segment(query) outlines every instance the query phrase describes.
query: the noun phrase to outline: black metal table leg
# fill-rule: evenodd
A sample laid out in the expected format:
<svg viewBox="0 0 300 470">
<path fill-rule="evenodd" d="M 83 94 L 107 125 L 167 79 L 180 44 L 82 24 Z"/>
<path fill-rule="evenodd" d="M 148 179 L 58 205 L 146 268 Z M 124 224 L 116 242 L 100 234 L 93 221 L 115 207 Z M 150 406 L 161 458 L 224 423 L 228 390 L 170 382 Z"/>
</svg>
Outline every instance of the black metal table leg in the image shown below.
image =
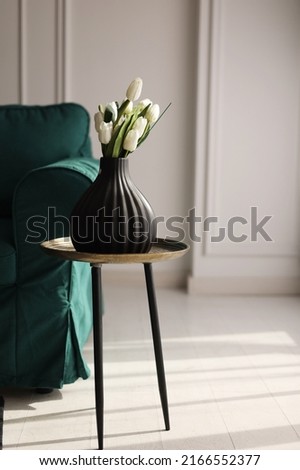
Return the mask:
<svg viewBox="0 0 300 470">
<path fill-rule="evenodd" d="M 96 266 L 92 265 L 92 287 L 93 309 L 93 332 L 94 354 L 95 393 L 96 414 L 98 441 L 98 449 L 102 450 L 103 448 L 104 411 L 104 397 L 103 374 L 103 342 L 102 319 L 102 290 L 101 269 L 101 265 Z"/>
<path fill-rule="evenodd" d="M 156 366 L 161 403 L 162 407 L 166 430 L 170 430 L 168 403 L 163 357 L 160 331 L 158 314 L 155 291 L 153 280 L 152 269 L 152 263 L 145 263 L 144 266 L 145 275 L 147 290 L 149 307 L 153 340 L 155 356 Z"/>
</svg>

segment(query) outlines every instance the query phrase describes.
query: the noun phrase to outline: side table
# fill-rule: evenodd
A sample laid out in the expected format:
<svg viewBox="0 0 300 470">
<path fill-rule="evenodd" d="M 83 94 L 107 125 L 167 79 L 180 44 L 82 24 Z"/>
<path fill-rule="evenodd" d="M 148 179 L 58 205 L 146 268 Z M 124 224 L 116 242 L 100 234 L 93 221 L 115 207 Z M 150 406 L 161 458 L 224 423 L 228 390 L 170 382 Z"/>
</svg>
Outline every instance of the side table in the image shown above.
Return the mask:
<svg viewBox="0 0 300 470">
<path fill-rule="evenodd" d="M 159 390 L 166 431 L 170 429 L 169 418 L 167 392 L 159 322 L 156 298 L 152 269 L 152 263 L 155 262 L 174 259 L 180 257 L 186 253 L 189 249 L 188 245 L 183 243 L 165 239 L 157 239 L 148 253 L 130 254 L 98 254 L 78 252 L 74 248 L 70 238 L 59 238 L 41 243 L 41 247 L 47 254 L 59 257 L 68 260 L 86 262 L 91 264 L 92 284 L 93 308 L 93 333 L 94 355 L 95 383 L 95 393 L 96 415 L 98 439 L 98 448 L 103 450 L 104 406 L 103 365 L 103 338 L 102 317 L 103 313 L 101 267 L 105 264 L 141 263 L 144 265 L 144 269 L 148 300 L 155 357 Z"/>
</svg>

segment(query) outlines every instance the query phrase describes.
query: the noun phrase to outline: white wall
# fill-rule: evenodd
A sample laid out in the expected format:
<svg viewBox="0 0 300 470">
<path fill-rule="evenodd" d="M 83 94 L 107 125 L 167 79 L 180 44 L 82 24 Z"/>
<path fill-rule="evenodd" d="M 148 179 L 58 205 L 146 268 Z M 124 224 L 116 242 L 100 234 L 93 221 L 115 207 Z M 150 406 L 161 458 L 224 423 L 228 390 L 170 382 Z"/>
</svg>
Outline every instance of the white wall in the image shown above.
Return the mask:
<svg viewBox="0 0 300 470">
<path fill-rule="evenodd" d="M 148 97 L 160 104 L 162 109 L 172 102 L 172 106 L 144 144 L 131 157 L 131 171 L 135 182 L 149 200 L 157 215 L 167 217 L 174 214 L 184 216 L 192 202 L 192 195 L 189 189 L 193 180 L 194 148 L 193 128 L 190 123 L 195 113 L 195 91 L 197 31 L 197 1 L 167 0 L 108 0 L 0 0 L 1 17 L 0 32 L 0 48 L 1 70 L 0 103 L 21 102 L 25 104 L 40 104 L 63 101 L 76 101 L 84 105 L 93 117 L 99 103 L 123 99 L 128 85 L 137 75 L 144 79 L 143 97 Z M 166 271 L 172 280 L 180 272 L 181 279 L 187 276 L 191 260 L 187 257 L 171 263 L 157 265 L 156 270 Z M 92 126 L 91 131 L 95 156 L 100 156 L 101 149 Z M 160 236 L 167 234 L 166 230 L 160 225 Z"/>
<path fill-rule="evenodd" d="M 299 118 L 300 54 L 300 2 L 296 0 L 212 0 L 202 0 L 201 5 L 199 47 L 199 85 L 197 151 L 196 187 L 195 202 L 198 213 L 204 217 L 219 216 L 219 227 L 226 227 L 229 219 L 234 216 L 240 216 L 249 221 L 251 207 L 258 207 L 258 220 L 269 214 L 273 218 L 264 226 L 273 241 L 268 243 L 259 234 L 256 241 L 250 241 L 250 225 L 236 225 L 236 236 L 247 235 L 247 240 L 242 243 L 233 243 L 226 238 L 222 243 L 212 243 L 209 235 L 202 244 L 194 245 L 193 270 L 189 285 L 191 292 L 261 292 L 292 293 L 300 291 L 299 236 Z"/>
<path fill-rule="evenodd" d="M 181 282 L 190 270 L 189 292 L 276 292 L 300 292 L 299 237 L 299 116 L 300 0 L 56 0 L 0 0 L 0 104 L 16 102 L 40 104 L 64 101 L 78 101 L 93 115 L 99 103 L 122 98 L 128 83 L 138 75 L 144 79 L 144 96 L 153 99 L 163 107 L 172 102 L 171 108 L 141 148 L 130 157 L 132 177 L 150 201 L 158 216 L 187 215 L 188 209 L 195 206 L 198 217 L 217 216 L 221 227 L 234 215 L 249 219 L 250 208 L 257 205 L 259 218 L 269 215 L 273 216 L 266 228 L 274 242 L 268 244 L 259 236 L 257 242 L 232 243 L 227 239 L 220 243 L 211 243 L 201 223 L 197 224 L 197 233 L 204 241 L 192 244 L 192 254 L 175 262 L 163 263 L 155 266 L 159 281 L 170 283 Z M 92 127 L 94 155 L 100 156 L 100 148 Z M 249 233 L 249 227 L 240 225 L 234 234 Z M 161 227 L 159 235 L 169 235 L 168 231 Z"/>
</svg>

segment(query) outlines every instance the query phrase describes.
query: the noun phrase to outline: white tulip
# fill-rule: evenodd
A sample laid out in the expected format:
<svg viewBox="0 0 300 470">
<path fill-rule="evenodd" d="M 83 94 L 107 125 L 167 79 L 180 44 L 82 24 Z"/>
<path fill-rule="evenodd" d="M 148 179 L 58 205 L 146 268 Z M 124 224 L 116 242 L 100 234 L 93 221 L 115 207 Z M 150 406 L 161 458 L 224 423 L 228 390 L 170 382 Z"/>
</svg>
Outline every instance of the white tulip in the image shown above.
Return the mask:
<svg viewBox="0 0 300 470">
<path fill-rule="evenodd" d="M 158 104 L 154 104 L 148 109 L 145 115 L 145 118 L 151 123 L 152 123 L 156 122 L 158 118 L 160 113 L 160 109 Z"/>
<path fill-rule="evenodd" d="M 151 103 L 152 105 L 152 101 L 151 100 L 147 98 L 148 99 L 141 100 L 138 104 L 139 108 L 143 109 L 150 105 Z"/>
<path fill-rule="evenodd" d="M 139 78 L 137 78 L 131 82 L 127 90 L 126 95 L 127 99 L 131 101 L 135 101 L 136 100 L 140 97 L 142 89 L 143 83 L 142 79 L 138 77 Z"/>
<path fill-rule="evenodd" d="M 107 104 L 106 109 L 107 110 L 112 114 L 112 121 L 115 122 L 117 118 L 118 114 L 118 111 L 117 106 L 115 102 L 111 102 Z"/>
<path fill-rule="evenodd" d="M 139 137 L 139 133 L 137 130 L 133 129 L 131 129 L 127 134 L 124 140 L 123 144 L 123 148 L 126 150 L 130 152 L 132 152 L 136 149 Z"/>
<path fill-rule="evenodd" d="M 143 118 L 144 117 L 139 117 L 135 122 L 132 128 L 132 129 L 137 130 L 139 134 L 139 138 L 142 136 L 145 130 L 146 126 L 148 122 L 147 119 Z"/>
<path fill-rule="evenodd" d="M 99 112 L 95 113 L 94 117 L 94 121 L 95 127 L 96 132 L 99 132 L 100 128 L 100 125 L 103 120 L 103 116 L 101 112 L 97 111 Z"/>
<path fill-rule="evenodd" d="M 101 103 L 98 107 L 98 109 L 103 116 L 104 116 L 106 105 L 102 104 Z"/>
<path fill-rule="evenodd" d="M 123 114 L 130 114 L 132 112 L 133 108 L 133 102 L 131 101 L 129 101 L 127 106 L 126 107 L 123 112 L 125 113 Z"/>
<path fill-rule="evenodd" d="M 99 134 L 99 139 L 102 144 L 107 144 L 110 142 L 112 134 L 113 126 L 113 124 L 111 120 L 109 123 L 102 121 L 100 125 Z"/>
</svg>

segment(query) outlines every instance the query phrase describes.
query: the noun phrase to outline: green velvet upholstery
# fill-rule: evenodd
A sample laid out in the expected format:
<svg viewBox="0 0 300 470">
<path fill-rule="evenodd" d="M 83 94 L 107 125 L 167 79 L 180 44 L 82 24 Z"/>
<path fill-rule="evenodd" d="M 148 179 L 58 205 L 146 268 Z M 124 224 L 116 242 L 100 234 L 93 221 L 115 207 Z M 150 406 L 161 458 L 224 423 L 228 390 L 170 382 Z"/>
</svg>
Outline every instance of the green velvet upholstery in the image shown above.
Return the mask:
<svg viewBox="0 0 300 470">
<path fill-rule="evenodd" d="M 16 283 L 16 250 L 13 241 L 14 240 L 13 233 L 13 227 L 11 218 L 0 218 L 0 286 L 5 285 L 12 285 Z"/>
<path fill-rule="evenodd" d="M 91 290 L 90 267 L 84 263 L 64 261 L 44 254 L 39 244 L 46 239 L 69 235 L 68 218 L 74 205 L 98 174 L 99 161 L 92 159 L 89 136 L 89 116 L 84 108 L 72 102 L 49 106 L 0 106 L 0 387 L 7 386 L 60 388 L 65 384 L 72 383 L 80 377 L 84 379 L 89 376 L 89 370 L 82 353 L 83 347 L 91 331 L 92 325 Z"/>
</svg>

